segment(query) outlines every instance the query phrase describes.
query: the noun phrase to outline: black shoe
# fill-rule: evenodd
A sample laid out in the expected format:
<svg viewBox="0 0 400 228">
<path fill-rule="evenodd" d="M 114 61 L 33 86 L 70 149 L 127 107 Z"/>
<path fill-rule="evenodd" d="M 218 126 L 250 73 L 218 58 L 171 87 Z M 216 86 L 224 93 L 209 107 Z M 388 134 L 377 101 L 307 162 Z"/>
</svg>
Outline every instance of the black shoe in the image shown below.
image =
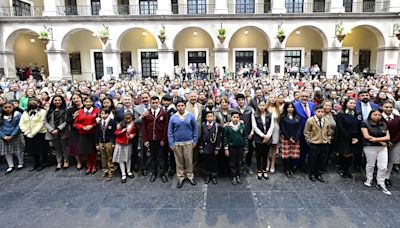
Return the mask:
<svg viewBox="0 0 400 228">
<path fill-rule="evenodd" d="M 171 170 L 168 172 L 168 176 L 171 177 L 175 175 L 175 171 Z"/>
<path fill-rule="evenodd" d="M 351 178 L 353 178 L 353 176 L 350 171 L 346 170 L 348 171 L 345 171 L 345 173 L 346 177 Z"/>
<path fill-rule="evenodd" d="M 265 180 L 269 180 L 269 177 L 267 172 L 265 172 L 263 173 L 263 177 Z"/>
<path fill-rule="evenodd" d="M 22 170 L 24 167 L 24 165 L 18 165 L 17 169 L 20 170 Z"/>
<path fill-rule="evenodd" d="M 286 170 L 285 173 L 287 177 L 287 178 L 291 178 L 291 175 L 289 170 Z"/>
<path fill-rule="evenodd" d="M 258 180 L 262 180 L 263 176 L 263 173 L 262 172 L 258 172 L 257 174 L 257 178 Z"/>
<path fill-rule="evenodd" d="M 342 178 L 346 178 L 347 177 L 346 173 L 342 170 L 339 170 L 338 173 Z"/>
<path fill-rule="evenodd" d="M 210 178 L 211 177 L 207 176 L 204 181 L 205 184 L 208 184 L 210 182 Z"/>
<path fill-rule="evenodd" d="M 400 173 L 400 165 L 394 165 L 393 167 L 393 171 L 397 173 Z"/>
<path fill-rule="evenodd" d="M 177 187 L 178 189 L 182 188 L 183 184 L 184 184 L 184 180 L 178 180 Z"/>
<path fill-rule="evenodd" d="M 211 181 L 214 185 L 217 184 L 217 180 L 216 177 L 212 177 L 211 180 Z"/>
<path fill-rule="evenodd" d="M 6 171 L 5 175 L 6 173 L 6 175 L 9 174 L 14 171 L 14 167 L 9 167 Z"/>
<path fill-rule="evenodd" d="M 317 180 L 323 183 L 325 182 L 321 175 L 317 175 L 316 178 Z"/>
<path fill-rule="evenodd" d="M 154 182 L 156 179 L 156 175 L 152 175 L 150 178 L 150 182 Z"/>
<path fill-rule="evenodd" d="M 41 171 L 47 167 L 45 166 L 40 166 L 35 170 L 37 171 Z"/>
<path fill-rule="evenodd" d="M 237 175 L 236 180 L 238 184 L 242 184 L 242 182 L 239 176 L 238 177 Z"/>
<path fill-rule="evenodd" d="M 316 181 L 316 179 L 314 175 L 309 175 L 309 179 L 312 181 Z"/>
<path fill-rule="evenodd" d="M 142 170 L 142 175 L 145 176 L 147 176 L 147 170 L 145 169 Z"/>
<path fill-rule="evenodd" d="M 127 175 L 129 178 L 134 178 L 135 177 L 133 173 L 132 172 L 128 172 Z"/>
<path fill-rule="evenodd" d="M 56 167 L 55 170 L 56 173 L 58 171 L 62 168 L 60 167 Z"/>
<path fill-rule="evenodd" d="M 126 176 L 122 176 L 121 183 L 126 183 L 127 179 Z"/>
<path fill-rule="evenodd" d="M 391 188 L 392 187 L 392 183 L 391 180 L 387 179 L 385 179 L 385 182 L 384 182 L 387 188 Z"/>
<path fill-rule="evenodd" d="M 233 184 L 231 185 L 236 185 L 237 183 L 237 181 L 235 177 L 233 177 L 231 183 Z"/>
<path fill-rule="evenodd" d="M 192 179 L 188 179 L 191 185 L 195 186 L 196 184 L 196 182 L 194 178 L 190 178 Z"/>
<path fill-rule="evenodd" d="M 35 166 L 31 168 L 30 167 L 29 172 L 31 172 L 36 170 L 40 167 L 39 166 Z"/>
<path fill-rule="evenodd" d="M 163 175 L 160 175 L 160 177 L 163 183 L 169 182 L 168 181 L 168 179 L 166 175 L 165 174 L 161 174 Z"/>
</svg>

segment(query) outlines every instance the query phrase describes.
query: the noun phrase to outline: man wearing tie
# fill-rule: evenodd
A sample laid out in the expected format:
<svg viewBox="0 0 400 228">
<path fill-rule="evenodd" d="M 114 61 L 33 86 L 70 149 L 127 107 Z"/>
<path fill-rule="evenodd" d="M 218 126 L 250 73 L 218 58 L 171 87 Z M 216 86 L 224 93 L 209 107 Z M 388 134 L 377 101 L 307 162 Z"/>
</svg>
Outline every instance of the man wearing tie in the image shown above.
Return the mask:
<svg viewBox="0 0 400 228">
<path fill-rule="evenodd" d="M 149 114 L 148 107 L 149 109 L 149 104 L 150 96 L 148 92 L 143 92 L 141 95 L 141 104 L 138 105 L 134 107 L 134 121 L 136 128 L 138 132 L 137 137 L 137 141 L 135 137 L 133 149 L 137 152 L 132 154 L 137 154 L 140 162 L 140 166 L 142 171 L 142 176 L 147 176 L 147 167 L 148 155 L 143 146 L 143 139 L 141 127 L 142 123 L 142 119 L 148 115 Z"/>
<path fill-rule="evenodd" d="M 186 103 L 186 111 L 187 111 L 193 114 L 196 121 L 198 131 L 197 135 L 200 135 L 201 131 L 202 111 L 202 106 L 199 102 L 198 104 L 198 96 L 196 92 L 191 92 L 189 95 L 189 102 Z M 198 148 L 194 148 L 193 153 L 193 163 L 195 167 L 196 167 L 198 160 L 199 152 Z"/>
<path fill-rule="evenodd" d="M 14 84 L 11 84 L 9 88 L 9 92 L 5 93 L 3 96 L 7 101 L 11 101 L 16 100 L 14 101 L 19 101 L 19 100 L 21 97 L 21 95 L 19 91 L 19 85 L 16 83 L 12 83 Z"/>
<path fill-rule="evenodd" d="M 257 110 L 258 106 L 258 105 L 261 101 L 265 101 L 262 89 L 259 87 L 258 87 L 255 92 L 256 96 L 256 97 L 250 100 L 249 105 L 249 106 L 253 108 L 253 110 Z"/>
<path fill-rule="evenodd" d="M 300 100 L 295 102 L 294 106 L 296 112 L 300 119 L 301 130 L 303 133 L 306 122 L 308 118 L 314 115 L 314 103 L 310 101 L 309 100 L 309 93 L 304 91 L 300 95 Z M 307 143 L 303 134 L 302 134 L 300 138 L 300 158 L 295 162 L 294 167 L 295 171 L 298 168 L 303 167 L 309 151 L 309 147 Z"/>
<path fill-rule="evenodd" d="M 362 114 L 363 117 L 363 121 L 367 120 L 368 118 L 369 113 L 374 110 L 377 110 L 379 107 L 380 106 L 372 102 L 370 102 L 370 96 L 368 92 L 369 91 L 363 90 L 358 93 L 358 100 L 356 103 L 356 111 Z"/>
</svg>

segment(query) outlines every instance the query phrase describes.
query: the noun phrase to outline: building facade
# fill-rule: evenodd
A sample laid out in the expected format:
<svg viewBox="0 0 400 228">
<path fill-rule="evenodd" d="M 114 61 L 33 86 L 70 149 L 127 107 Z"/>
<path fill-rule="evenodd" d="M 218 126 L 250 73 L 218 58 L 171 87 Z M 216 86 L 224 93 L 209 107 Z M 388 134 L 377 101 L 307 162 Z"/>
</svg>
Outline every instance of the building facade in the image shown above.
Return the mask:
<svg viewBox="0 0 400 228">
<path fill-rule="evenodd" d="M 280 75 L 284 73 L 285 63 L 290 65 L 309 66 L 317 63 L 327 75 L 337 75 L 339 66 L 346 67 L 350 65 L 369 72 L 396 74 L 399 63 L 399 41 L 396 35 L 400 32 L 400 0 L 394 0 L 0 0 L 0 73 L 10 78 L 16 78 L 16 66 L 45 66 L 51 81 L 65 78 L 83 80 L 95 79 L 105 75 L 120 76 L 131 64 L 142 76 L 160 76 L 173 74 L 174 66 L 205 65 L 211 67 L 225 67 L 231 72 L 246 64 L 268 65 L 271 74 Z M 44 32 L 48 34 L 47 40 L 38 40 L 38 35 Z M 225 38 L 219 39 L 219 31 L 222 27 L 225 31 Z M 281 43 L 277 36 L 279 31 L 286 37 Z M 338 35 L 346 35 L 340 43 Z M 106 33 L 107 41 L 99 39 Z"/>
</svg>

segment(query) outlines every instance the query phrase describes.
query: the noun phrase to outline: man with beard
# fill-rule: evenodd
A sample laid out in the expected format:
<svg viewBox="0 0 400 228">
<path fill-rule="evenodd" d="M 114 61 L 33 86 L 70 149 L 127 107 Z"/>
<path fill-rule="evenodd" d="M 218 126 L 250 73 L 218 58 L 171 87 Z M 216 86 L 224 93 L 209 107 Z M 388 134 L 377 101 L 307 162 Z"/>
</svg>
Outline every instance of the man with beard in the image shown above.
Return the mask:
<svg viewBox="0 0 400 228">
<path fill-rule="evenodd" d="M 193 114 L 196 121 L 197 125 L 198 132 L 197 135 L 200 135 L 201 131 L 202 116 L 202 112 L 203 106 L 199 103 L 198 102 L 198 96 L 196 92 L 192 91 L 189 95 L 188 97 L 189 101 L 186 104 L 186 111 L 187 111 Z M 198 162 L 199 152 L 198 148 L 194 148 L 193 151 L 193 161 L 194 167 L 196 167 Z"/>
<path fill-rule="evenodd" d="M 255 110 L 257 110 L 258 106 L 258 105 L 261 101 L 265 101 L 262 89 L 261 88 L 257 88 L 255 92 L 256 96 L 255 98 L 251 99 L 250 104 L 249 102 L 249 106 L 253 108 Z"/>
<path fill-rule="evenodd" d="M 202 123 L 205 122 L 206 122 L 206 113 L 209 112 L 213 112 L 214 116 L 217 109 L 215 107 L 213 98 L 209 98 L 208 100 L 207 98 L 206 105 L 205 104 L 204 109 L 202 111 Z"/>
<path fill-rule="evenodd" d="M 356 103 L 356 111 L 361 113 L 364 121 L 368 119 L 368 116 L 371 111 L 376 110 L 380 107 L 376 104 L 372 102 L 370 102 L 370 96 L 368 92 L 369 91 L 363 90 L 358 93 L 358 99 Z"/>
</svg>

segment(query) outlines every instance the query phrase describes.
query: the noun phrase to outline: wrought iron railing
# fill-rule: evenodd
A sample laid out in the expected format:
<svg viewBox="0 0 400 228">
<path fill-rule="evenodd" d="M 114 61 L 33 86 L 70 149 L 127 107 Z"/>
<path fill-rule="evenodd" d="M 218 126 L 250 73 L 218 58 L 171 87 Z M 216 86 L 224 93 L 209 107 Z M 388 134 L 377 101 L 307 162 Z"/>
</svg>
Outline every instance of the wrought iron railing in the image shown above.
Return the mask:
<svg viewBox="0 0 400 228">
<path fill-rule="evenodd" d="M 344 4 L 344 6 L 346 10 L 346 12 L 361 13 L 366 12 L 373 13 L 377 13 L 388 12 L 389 6 L 389 1 L 371 2 L 363 1 L 365 2 L 356 2 Z M 350 10 L 351 8 L 351 12 Z"/>
<path fill-rule="evenodd" d="M 114 13 L 118 15 L 155 15 L 157 12 L 157 6 L 155 5 L 114 5 Z"/>
<path fill-rule="evenodd" d="M 287 3 L 285 4 L 287 13 L 306 13 L 325 12 L 329 12 L 330 10 L 330 2 L 313 2 L 311 3 Z"/>
<path fill-rule="evenodd" d="M 78 6 L 58 6 L 57 9 L 59 15 L 63 16 L 76 15 L 87 16 L 92 15 L 92 11 L 93 9 L 91 5 L 80 5 Z"/>
<path fill-rule="evenodd" d="M 13 16 L 32 17 L 38 17 L 42 16 L 43 10 L 44 12 L 44 7 L 42 6 L 29 6 L 23 7 L 25 6 L 20 7 L 14 6 L 9 7 L 7 6 L 1 6 L 0 9 L 0 16 Z"/>
<path fill-rule="evenodd" d="M 229 4 L 228 7 L 228 13 L 231 14 L 260 14 L 271 13 L 271 9 L 272 7 L 271 3 L 259 3 L 255 4 Z"/>
<path fill-rule="evenodd" d="M 214 4 L 172 4 L 171 6 L 172 14 L 189 15 L 195 15 L 210 14 L 214 14 L 214 10 L 215 6 Z"/>
</svg>

